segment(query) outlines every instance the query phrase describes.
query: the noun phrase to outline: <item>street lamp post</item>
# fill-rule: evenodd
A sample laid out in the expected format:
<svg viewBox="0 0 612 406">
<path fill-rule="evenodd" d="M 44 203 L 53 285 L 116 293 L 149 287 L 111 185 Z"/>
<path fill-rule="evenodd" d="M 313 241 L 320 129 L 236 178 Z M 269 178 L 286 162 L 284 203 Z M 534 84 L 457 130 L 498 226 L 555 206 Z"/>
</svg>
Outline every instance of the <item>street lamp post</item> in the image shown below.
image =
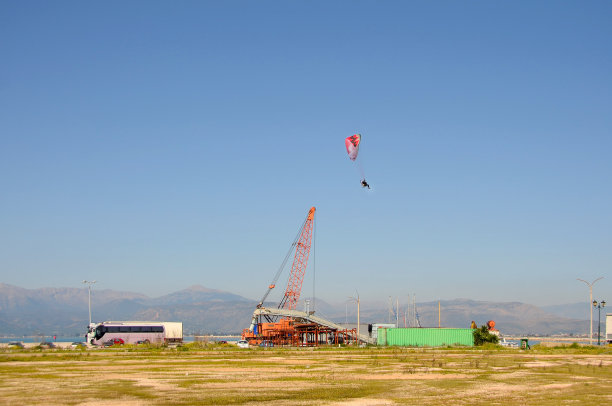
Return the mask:
<svg viewBox="0 0 612 406">
<path fill-rule="evenodd" d="M 92 322 L 91 309 L 91 286 L 97 282 L 95 280 L 91 281 L 83 280 L 82 283 L 88 285 L 88 298 L 89 318 L 89 324 L 90 326 Z"/>
<path fill-rule="evenodd" d="M 357 293 L 357 297 L 349 297 L 351 300 L 356 302 L 357 304 L 357 341 L 359 347 L 360 341 L 360 300 L 358 292 Z"/>
<path fill-rule="evenodd" d="M 585 283 L 589 287 L 590 297 L 589 301 L 590 313 L 590 325 L 589 342 L 592 346 L 592 339 L 593 333 L 592 329 L 593 317 L 593 306 L 592 308 L 590 304 L 593 302 L 592 292 L 592 288 L 595 283 L 599 280 L 603 278 L 604 277 L 599 277 L 592 282 L 590 283 L 582 279 L 578 278 L 577 280 L 578 280 Z"/>
<path fill-rule="evenodd" d="M 594 305 L 592 306 L 598 309 L 598 347 L 600 344 L 600 327 L 601 321 L 600 316 L 601 312 L 601 308 L 605 307 L 606 303 L 605 300 L 601 300 L 599 303 L 595 300 L 593 300 L 592 304 Z"/>
</svg>

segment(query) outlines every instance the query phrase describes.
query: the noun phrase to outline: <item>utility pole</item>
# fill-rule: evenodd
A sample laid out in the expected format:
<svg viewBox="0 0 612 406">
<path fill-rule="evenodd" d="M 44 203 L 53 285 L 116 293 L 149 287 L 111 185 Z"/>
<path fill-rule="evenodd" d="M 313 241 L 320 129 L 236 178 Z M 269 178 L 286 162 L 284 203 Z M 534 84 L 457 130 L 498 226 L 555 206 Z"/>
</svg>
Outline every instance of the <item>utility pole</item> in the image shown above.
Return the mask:
<svg viewBox="0 0 612 406">
<path fill-rule="evenodd" d="M 360 341 L 360 300 L 358 292 L 356 290 L 357 297 L 350 297 L 348 298 L 357 303 L 357 344 L 359 347 Z"/>
<path fill-rule="evenodd" d="M 411 313 L 411 301 L 410 294 L 408 294 L 408 299 L 404 317 L 405 321 L 405 327 L 411 327 L 411 319 L 410 321 Z"/>
<path fill-rule="evenodd" d="M 360 303 L 359 294 L 357 294 L 357 327 L 358 345 L 360 342 Z"/>
<path fill-rule="evenodd" d="M 590 283 L 582 279 L 578 278 L 576 279 L 578 280 L 585 283 L 589 288 L 590 296 L 589 300 L 590 316 L 590 323 L 589 342 L 591 346 L 593 343 L 593 333 L 592 329 L 593 321 L 593 308 L 592 304 L 593 300 L 592 289 L 594 284 L 599 280 L 603 278 L 604 277 L 599 277 L 592 282 Z"/>
<path fill-rule="evenodd" d="M 416 314 L 416 295 L 417 294 L 413 293 L 413 305 L 412 309 L 413 325 L 414 327 L 418 327 L 417 319 Z"/>
<path fill-rule="evenodd" d="M 92 285 L 96 283 L 96 281 L 91 281 L 83 280 L 82 283 L 88 285 L 88 298 L 89 318 L 89 323 L 88 328 L 90 324 L 91 326 L 92 321 L 91 308 L 91 289 Z"/>
<path fill-rule="evenodd" d="M 396 301 L 396 328 L 399 328 L 399 299 L 397 296 Z"/>
</svg>

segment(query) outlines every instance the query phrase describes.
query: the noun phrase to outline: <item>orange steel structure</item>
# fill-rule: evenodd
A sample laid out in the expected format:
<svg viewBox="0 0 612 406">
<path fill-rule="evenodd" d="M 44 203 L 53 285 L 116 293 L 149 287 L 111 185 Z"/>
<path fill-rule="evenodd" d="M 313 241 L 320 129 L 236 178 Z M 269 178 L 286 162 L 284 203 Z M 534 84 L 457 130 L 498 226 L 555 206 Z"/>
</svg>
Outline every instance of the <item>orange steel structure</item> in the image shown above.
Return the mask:
<svg viewBox="0 0 612 406">
<path fill-rule="evenodd" d="M 356 342 L 357 338 L 356 330 L 339 330 L 313 323 L 305 319 L 295 319 L 291 317 L 258 316 L 254 315 L 251 327 L 243 331 L 242 337 L 252 344 L 259 345 L 317 346 L 323 344 L 340 344 Z M 283 296 L 277 309 L 295 310 L 300 296 L 311 247 L 314 224 L 315 207 L 311 207 L 292 247 L 263 298 L 257 307 L 262 308 L 264 302 L 271 290 L 275 288 L 275 284 L 290 254 L 295 246 L 295 253 L 288 282 Z"/>
<path fill-rule="evenodd" d="M 330 328 L 311 322 L 295 320 L 290 318 L 282 318 L 278 322 L 258 323 L 254 333 L 247 329 L 243 330 L 243 339 L 249 340 L 250 344 L 268 346 L 284 346 L 309 347 L 322 345 L 345 344 L 350 344 L 357 343 L 357 333 L 356 329 L 349 329 L 339 330 Z"/>
</svg>

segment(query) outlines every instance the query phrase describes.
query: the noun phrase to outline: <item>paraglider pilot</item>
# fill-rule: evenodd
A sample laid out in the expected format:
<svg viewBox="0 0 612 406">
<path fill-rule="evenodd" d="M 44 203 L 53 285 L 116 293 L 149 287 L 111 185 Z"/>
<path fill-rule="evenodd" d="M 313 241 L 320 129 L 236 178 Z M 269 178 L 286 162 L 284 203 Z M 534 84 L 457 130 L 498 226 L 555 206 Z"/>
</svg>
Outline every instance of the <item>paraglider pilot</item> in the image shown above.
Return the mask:
<svg viewBox="0 0 612 406">
<path fill-rule="evenodd" d="M 368 183 L 367 183 L 365 179 L 362 179 L 361 182 L 362 187 L 365 187 L 363 188 L 368 187 L 366 188 L 370 189 L 370 187 Z"/>
</svg>

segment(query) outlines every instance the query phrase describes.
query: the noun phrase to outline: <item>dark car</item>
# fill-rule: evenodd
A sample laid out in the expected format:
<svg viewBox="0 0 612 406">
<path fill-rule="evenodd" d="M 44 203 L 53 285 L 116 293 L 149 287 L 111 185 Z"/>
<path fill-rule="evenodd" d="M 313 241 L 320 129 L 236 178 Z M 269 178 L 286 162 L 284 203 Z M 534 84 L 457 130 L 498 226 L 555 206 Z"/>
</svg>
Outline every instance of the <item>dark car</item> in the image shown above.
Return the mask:
<svg viewBox="0 0 612 406">
<path fill-rule="evenodd" d="M 39 348 L 44 349 L 52 349 L 56 347 L 52 342 L 41 342 L 38 346 Z"/>
<path fill-rule="evenodd" d="M 19 349 L 23 349 L 24 347 L 23 343 L 18 341 L 13 341 L 8 343 L 8 348 Z"/>
</svg>

